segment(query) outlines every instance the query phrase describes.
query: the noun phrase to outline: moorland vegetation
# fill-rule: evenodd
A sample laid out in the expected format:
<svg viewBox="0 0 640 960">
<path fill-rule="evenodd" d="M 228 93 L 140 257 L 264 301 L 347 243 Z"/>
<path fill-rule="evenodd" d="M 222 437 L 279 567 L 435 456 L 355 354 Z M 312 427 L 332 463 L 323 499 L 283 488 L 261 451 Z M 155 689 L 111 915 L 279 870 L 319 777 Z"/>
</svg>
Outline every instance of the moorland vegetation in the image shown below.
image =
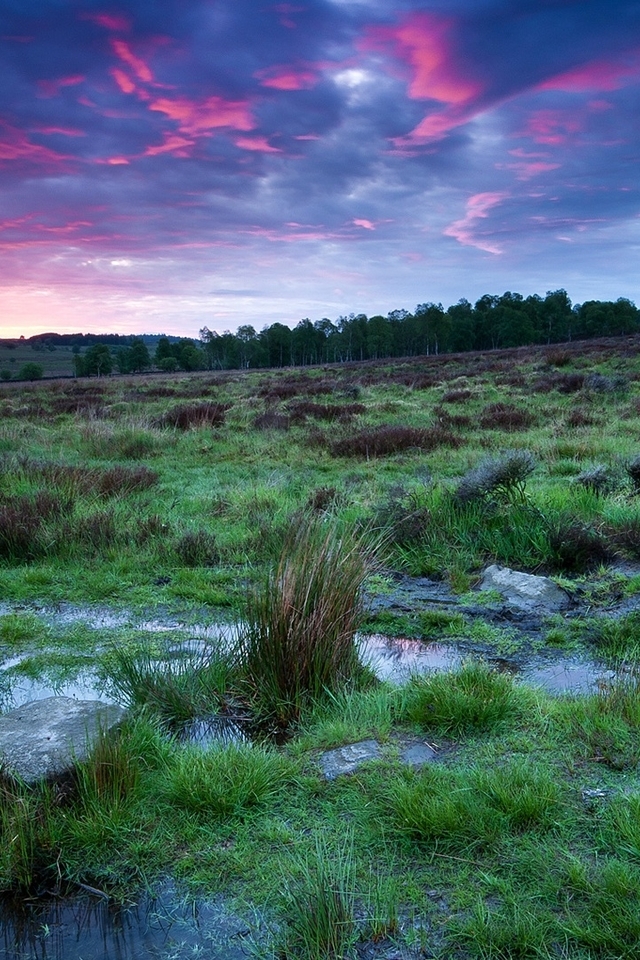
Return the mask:
<svg viewBox="0 0 640 960">
<path fill-rule="evenodd" d="M 145 375 L 3 386 L 0 399 L 0 652 L 12 665 L 1 673 L 6 710 L 16 676 L 67 678 L 91 667 L 110 694 L 132 708 L 118 738 L 101 743 L 70 784 L 32 789 L 5 778 L 0 793 L 0 889 L 28 893 L 82 883 L 120 896 L 169 872 L 194 892 L 232 897 L 239 911 L 259 910 L 270 933 L 255 949 L 287 960 L 389 955 L 393 948 L 439 958 L 604 958 L 633 956 L 640 938 L 639 617 L 632 605 L 640 590 L 640 338 L 634 335 L 549 346 L 279 370 Z M 459 596 L 492 603 L 473 590 L 489 562 L 553 576 L 581 603 L 579 617 L 548 616 L 536 642 L 543 653 L 589 651 L 614 671 L 611 680 L 589 693 L 552 696 L 475 657 L 452 672 L 416 677 L 402 687 L 380 682 L 358 661 L 359 628 L 478 647 L 475 623 L 454 608 L 374 614 L 364 600 L 392 592 L 398 575 L 443 578 Z M 370 737 L 379 741 L 382 756 L 352 775 L 324 780 L 317 763 L 320 751 Z M 213 713 L 242 725 L 249 739 L 186 747 L 177 734 L 185 721 Z M 172 627 L 179 616 L 196 625 L 228 622 L 226 640 L 181 644 Z M 54 618 L 69 604 L 124 614 L 114 628 Z M 431 744 L 439 759 L 419 770 L 401 764 L 401 748 L 415 742 Z M 483 649 L 501 655 L 516 642 L 512 632 L 495 628 L 482 631 Z M 153 624 L 143 631 L 132 626 L 131 612 Z"/>
</svg>

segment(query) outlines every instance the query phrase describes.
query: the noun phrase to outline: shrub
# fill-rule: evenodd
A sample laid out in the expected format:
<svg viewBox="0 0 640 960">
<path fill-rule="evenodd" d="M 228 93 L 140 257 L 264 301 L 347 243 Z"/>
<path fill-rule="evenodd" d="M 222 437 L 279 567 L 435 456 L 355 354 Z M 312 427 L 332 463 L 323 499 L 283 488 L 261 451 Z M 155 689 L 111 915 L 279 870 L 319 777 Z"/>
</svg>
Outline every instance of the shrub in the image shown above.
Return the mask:
<svg viewBox="0 0 640 960">
<path fill-rule="evenodd" d="M 624 391 L 628 385 L 625 377 L 619 375 L 611 377 L 596 373 L 591 373 L 584 377 L 584 388 L 592 392 L 601 393 L 611 393 Z"/>
<path fill-rule="evenodd" d="M 219 553 L 216 540 L 214 535 L 202 529 L 195 531 L 187 531 L 174 542 L 174 550 L 183 565 L 189 567 L 212 566 L 219 560 Z"/>
<path fill-rule="evenodd" d="M 291 419 L 288 415 L 275 411 L 267 411 L 255 417 L 253 423 L 254 428 L 260 430 L 280 430 L 287 431 L 290 427 Z"/>
<path fill-rule="evenodd" d="M 529 450 L 509 450 L 498 457 L 485 460 L 462 477 L 455 490 L 454 497 L 460 503 L 468 503 L 494 496 L 508 500 L 523 499 L 526 481 L 536 468 L 536 461 Z"/>
<path fill-rule="evenodd" d="M 574 478 L 573 483 L 586 489 L 598 495 L 604 495 L 613 491 L 618 486 L 617 479 L 612 473 L 611 469 L 607 465 L 599 464 L 588 468 L 582 471 Z"/>
<path fill-rule="evenodd" d="M 580 573 L 597 566 L 611 559 L 612 551 L 605 538 L 594 529 L 573 518 L 559 518 L 551 523 L 549 531 L 550 565 L 557 570 L 567 572 Z"/>
<path fill-rule="evenodd" d="M 593 417 L 578 408 L 569 413 L 566 419 L 567 426 L 574 428 L 578 428 L 584 426 L 588 426 L 594 423 Z"/>
<path fill-rule="evenodd" d="M 383 456 L 410 449 L 432 450 L 440 446 L 457 447 L 461 445 L 460 438 L 440 426 L 422 429 L 397 425 L 385 425 L 379 427 L 366 429 L 356 434 L 339 439 L 330 444 L 330 451 L 333 456 L 341 456 L 372 457 Z"/>
<path fill-rule="evenodd" d="M 354 675 L 358 668 L 358 654 L 355 635 L 362 608 L 361 590 L 369 568 L 361 541 L 311 518 L 301 521 L 296 533 L 288 538 L 278 564 L 248 599 L 246 621 L 240 628 L 241 654 L 250 689 L 259 713 L 285 725 L 298 718 L 309 698 L 317 698 L 327 690 L 334 690 Z"/>
<path fill-rule="evenodd" d="M 464 403 L 471 399 L 473 393 L 468 389 L 456 389 L 447 391 L 442 397 L 442 402 L 451 404 Z"/>
<path fill-rule="evenodd" d="M 626 463 L 625 470 L 633 485 L 634 491 L 636 493 L 640 493 L 640 456 L 636 456 Z"/>
<path fill-rule="evenodd" d="M 27 380 L 32 381 L 42 379 L 44 372 L 43 366 L 37 363 L 31 362 L 27 362 L 20 367 L 17 375 L 17 379 L 22 380 Z"/>
<path fill-rule="evenodd" d="M 504 402 L 499 402 L 494 404 L 487 405 L 482 411 L 480 417 L 480 425 L 485 429 L 501 430 L 511 432 L 527 429 L 535 423 L 535 416 L 529 411 Z"/>
<path fill-rule="evenodd" d="M 218 427 L 224 423 L 230 404 L 220 404 L 207 401 L 201 403 L 185 404 L 174 407 L 163 414 L 156 423 L 161 427 L 171 427 L 182 430 L 205 426 Z"/>
</svg>

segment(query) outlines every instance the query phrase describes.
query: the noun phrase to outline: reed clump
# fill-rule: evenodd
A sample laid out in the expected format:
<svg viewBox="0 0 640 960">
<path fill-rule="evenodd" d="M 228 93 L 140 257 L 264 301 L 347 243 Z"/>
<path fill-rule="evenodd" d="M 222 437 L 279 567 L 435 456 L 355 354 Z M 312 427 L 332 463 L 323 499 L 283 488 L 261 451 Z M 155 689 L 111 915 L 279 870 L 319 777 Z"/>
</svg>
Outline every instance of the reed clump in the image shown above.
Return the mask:
<svg viewBox="0 0 640 960">
<path fill-rule="evenodd" d="M 279 725 L 286 725 L 297 719 L 306 703 L 319 697 L 326 691 L 335 690 L 354 676 L 359 666 L 356 632 L 362 613 L 362 586 L 371 566 L 371 554 L 361 538 L 328 525 L 311 516 L 304 516 L 296 532 L 288 538 L 279 561 L 248 599 L 246 621 L 240 628 L 240 647 L 244 673 L 259 715 L 275 719 Z"/>
</svg>

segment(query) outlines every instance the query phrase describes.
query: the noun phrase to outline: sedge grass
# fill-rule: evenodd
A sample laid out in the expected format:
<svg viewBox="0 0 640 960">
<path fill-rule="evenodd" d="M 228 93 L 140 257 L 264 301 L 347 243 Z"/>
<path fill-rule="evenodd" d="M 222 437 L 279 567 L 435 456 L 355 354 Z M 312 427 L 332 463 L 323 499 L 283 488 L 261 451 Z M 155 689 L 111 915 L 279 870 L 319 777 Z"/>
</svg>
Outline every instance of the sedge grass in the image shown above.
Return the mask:
<svg viewBox="0 0 640 960">
<path fill-rule="evenodd" d="M 298 530 L 286 543 L 279 562 L 268 574 L 261 587 L 251 593 L 248 600 L 246 622 L 240 628 L 241 657 L 257 712 L 281 725 L 286 725 L 298 719 L 305 706 L 353 679 L 359 668 L 356 633 L 362 611 L 362 588 L 369 570 L 363 541 L 311 517 L 302 517 Z"/>
</svg>

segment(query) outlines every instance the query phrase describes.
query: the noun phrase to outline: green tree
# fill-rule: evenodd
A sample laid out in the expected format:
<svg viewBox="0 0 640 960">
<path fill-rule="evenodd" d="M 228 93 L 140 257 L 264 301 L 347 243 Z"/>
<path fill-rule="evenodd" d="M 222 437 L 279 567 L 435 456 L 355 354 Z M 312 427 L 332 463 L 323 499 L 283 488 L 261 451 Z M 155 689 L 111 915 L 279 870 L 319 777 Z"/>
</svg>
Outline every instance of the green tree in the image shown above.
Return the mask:
<svg viewBox="0 0 640 960">
<path fill-rule="evenodd" d="M 17 378 L 23 380 L 37 380 L 43 378 L 44 370 L 41 364 L 33 362 L 27 362 L 21 366 L 18 372 Z"/>
<path fill-rule="evenodd" d="M 84 355 L 81 359 L 81 371 L 79 375 L 89 376 L 94 375 L 99 376 L 103 376 L 111 374 L 113 367 L 113 357 L 109 348 L 106 344 L 98 342 L 89 347 Z"/>
</svg>

